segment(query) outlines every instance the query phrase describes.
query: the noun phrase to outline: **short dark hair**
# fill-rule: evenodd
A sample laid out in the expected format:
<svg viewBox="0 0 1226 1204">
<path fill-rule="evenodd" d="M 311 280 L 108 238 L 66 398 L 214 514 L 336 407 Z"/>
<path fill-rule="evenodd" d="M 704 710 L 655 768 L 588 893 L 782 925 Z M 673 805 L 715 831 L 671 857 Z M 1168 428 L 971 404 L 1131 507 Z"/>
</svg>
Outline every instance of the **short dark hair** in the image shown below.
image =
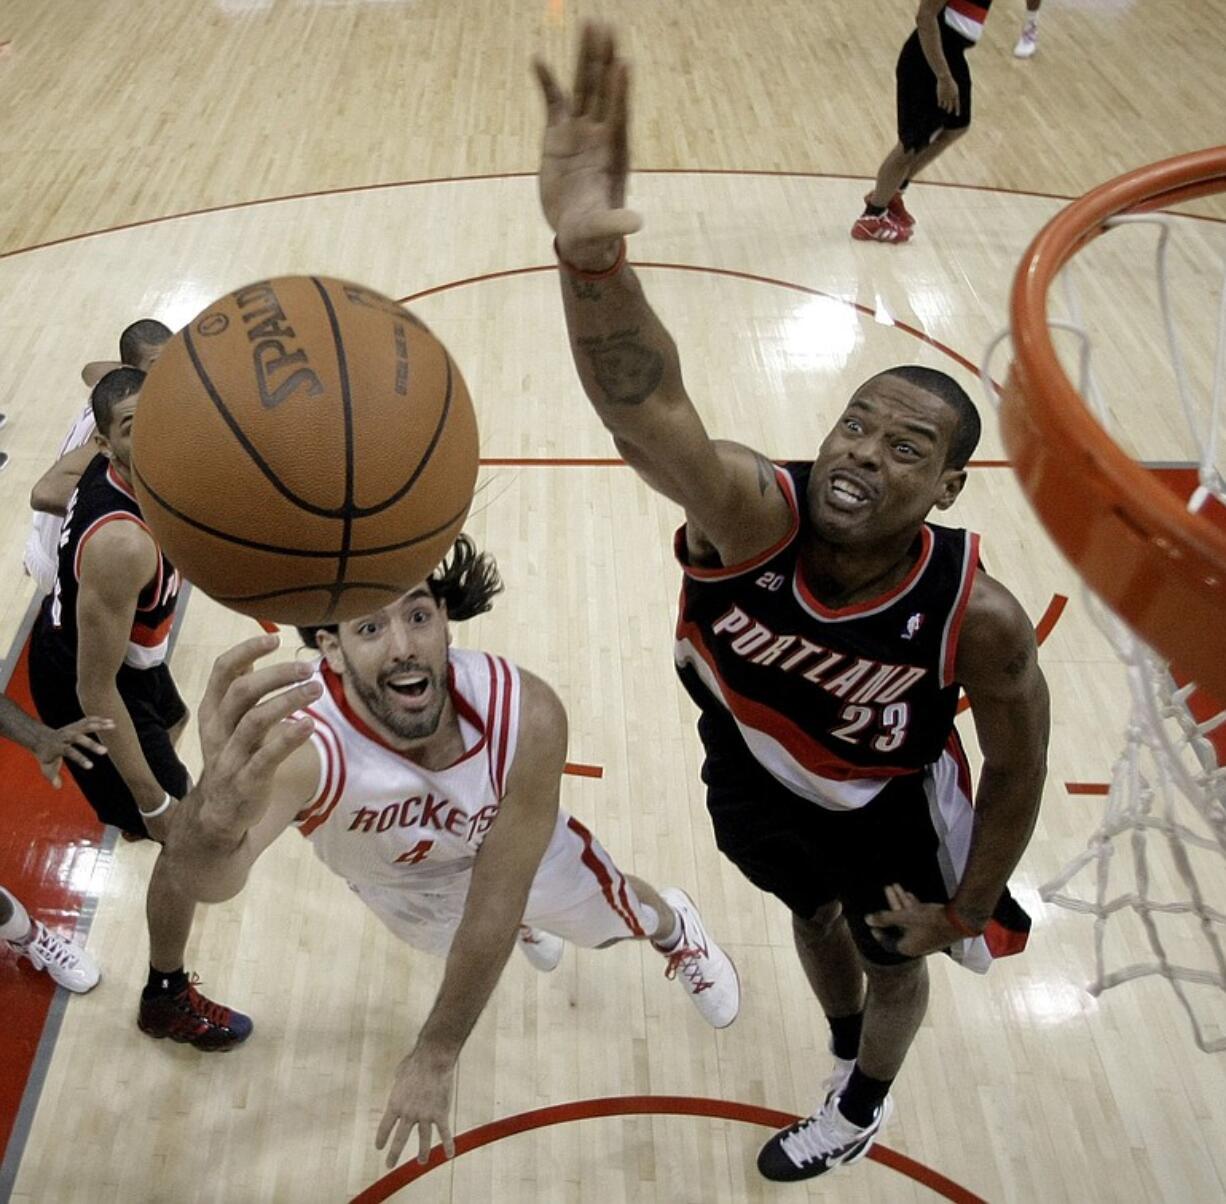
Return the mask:
<svg viewBox="0 0 1226 1204">
<path fill-rule="evenodd" d="M 173 336 L 171 330 L 161 322 L 153 319 L 140 319 L 128 326 L 121 334 L 119 344 L 121 362 L 126 365 L 135 367 L 147 352 L 164 344 Z"/>
<path fill-rule="evenodd" d="M 109 434 L 115 406 L 140 390 L 146 378 L 146 373 L 131 367 L 123 367 L 110 370 L 95 385 L 90 395 L 90 402 L 97 428 L 104 436 Z"/>
<path fill-rule="evenodd" d="M 977 408 L 965 390 L 949 375 L 938 370 L 917 365 L 900 365 L 881 372 L 871 379 L 887 376 L 897 377 L 933 395 L 952 409 L 958 420 L 948 448 L 945 468 L 963 469 L 977 447 L 981 433 L 981 421 Z"/>
<path fill-rule="evenodd" d="M 493 597 L 504 589 L 495 560 L 487 553 L 477 551 L 475 543 L 467 534 L 461 534 L 456 540 L 449 555 L 426 580 L 436 602 L 446 605 L 449 620 L 462 621 L 491 610 Z M 298 626 L 300 636 L 307 647 L 317 647 L 317 635 L 323 631 L 336 634 L 339 624 Z"/>
</svg>

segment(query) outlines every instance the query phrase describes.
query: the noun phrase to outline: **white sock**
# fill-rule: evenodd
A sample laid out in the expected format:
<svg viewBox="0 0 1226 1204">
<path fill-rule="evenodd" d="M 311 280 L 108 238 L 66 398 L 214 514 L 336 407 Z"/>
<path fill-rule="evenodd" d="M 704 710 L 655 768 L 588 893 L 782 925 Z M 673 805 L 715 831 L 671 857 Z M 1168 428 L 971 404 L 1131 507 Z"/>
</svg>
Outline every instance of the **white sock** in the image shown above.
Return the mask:
<svg viewBox="0 0 1226 1204">
<path fill-rule="evenodd" d="M 15 944 L 25 944 L 33 934 L 34 927 L 28 914 L 22 903 L 5 888 L 0 886 L 0 890 L 12 906 L 12 914 L 7 922 L 0 926 L 0 938 Z"/>
<path fill-rule="evenodd" d="M 657 949 L 663 952 L 671 952 L 681 940 L 683 931 L 679 916 L 673 910 L 672 915 L 672 925 L 666 935 L 660 938 L 653 938 L 653 943 Z M 659 926 L 659 917 L 655 915 L 655 922 L 653 930 Z M 654 916 L 654 911 L 644 905 L 644 911 L 651 911 Z"/>
</svg>

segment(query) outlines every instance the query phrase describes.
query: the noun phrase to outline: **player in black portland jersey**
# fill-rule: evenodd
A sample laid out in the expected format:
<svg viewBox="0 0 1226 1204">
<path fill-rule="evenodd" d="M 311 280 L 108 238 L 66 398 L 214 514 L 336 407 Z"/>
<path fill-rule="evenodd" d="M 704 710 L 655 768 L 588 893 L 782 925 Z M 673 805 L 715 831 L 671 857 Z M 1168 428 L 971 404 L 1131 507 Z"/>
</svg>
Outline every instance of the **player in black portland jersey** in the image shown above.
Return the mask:
<svg viewBox="0 0 1226 1204">
<path fill-rule="evenodd" d="M 175 752 L 175 743 L 189 716 L 165 662 L 181 579 L 145 525 L 131 485 L 131 430 L 145 373 L 126 366 L 106 373 L 91 392 L 100 455 L 87 466 L 70 500 L 60 536 L 56 581 L 42 608 L 32 636 L 30 657 L 31 689 L 39 713 L 48 725 L 59 726 L 81 717 L 82 708 L 114 722 L 107 739 L 108 757 L 96 759 L 91 767 L 68 766 L 99 818 L 131 835 L 167 839 L 175 806 L 190 788 L 189 774 Z M 244 1040 L 251 1030 L 250 1018 L 201 997 L 182 968 L 181 943 L 191 929 L 196 903 L 180 890 L 164 858 L 158 858 L 148 886 L 146 908 L 150 937 L 150 972 L 137 1019 L 143 1031 L 210 1050 L 225 1049 Z"/>
<path fill-rule="evenodd" d="M 949 746 L 959 693 L 953 674 L 958 635 L 978 567 L 978 536 L 925 523 L 917 534 L 913 565 L 896 587 L 858 605 L 826 607 L 806 580 L 802 550 L 810 541 L 810 521 L 799 500 L 806 496 L 812 465 L 806 462 L 777 468 L 777 479 L 794 517 L 787 538 L 748 564 L 727 569 L 692 563 L 684 528 L 677 536 L 677 555 L 685 570 L 675 653 L 681 679 L 701 709 L 731 716 L 765 768 L 798 795 L 831 809 L 854 809 L 876 795 L 886 779 L 919 771 L 939 760 Z"/>
<path fill-rule="evenodd" d="M 1031 625 L 1014 597 L 979 567 L 976 537 L 927 523 L 928 514 L 956 502 L 979 434 L 979 417 L 965 392 L 943 372 L 909 366 L 881 372 L 857 388 L 811 464 L 777 467 L 749 447 L 711 440 L 683 385 L 676 348 L 625 262 L 625 236 L 641 224 L 622 204 L 626 191 L 626 72 L 607 29 L 586 29 L 572 98 L 565 95 L 545 66 L 538 68 L 549 115 L 539 184 L 543 208 L 554 231 L 571 345 L 581 383 L 621 453 L 647 483 L 686 510 L 676 549 L 685 572 L 675 654 L 682 678 L 699 704 L 708 802 L 718 846 L 753 882 L 791 908 L 797 951 L 831 1028 L 836 1067 L 831 1090 L 814 1115 L 775 1135 L 759 1153 L 759 1170 L 771 1179 L 806 1179 L 865 1156 L 892 1107 L 889 1091 L 927 1008 L 926 954 L 946 950 L 974 969 L 1023 946 L 1028 923 L 1005 886 L 1031 835 L 1046 769 L 1048 698 Z M 952 725 L 959 687 L 969 697 L 984 762 L 972 809 L 970 773 Z"/>
<path fill-rule="evenodd" d="M 144 374 L 126 367 L 112 372 L 94 389 L 94 406 L 108 421 L 98 423 L 104 448 L 88 465 L 70 499 L 59 540 L 56 581 L 41 610 L 31 644 L 32 693 L 43 720 L 56 727 L 80 717 L 84 708 L 113 720 L 117 727 L 110 742 L 111 756 L 87 770 L 72 764 L 69 768 L 100 819 L 131 834 L 147 835 L 146 814 L 157 811 L 167 794 L 179 799 L 188 789 L 188 774 L 174 751 L 174 742 L 188 714 L 164 662 L 181 579 L 155 542 L 142 517 L 129 480 L 130 427 Z"/>
</svg>

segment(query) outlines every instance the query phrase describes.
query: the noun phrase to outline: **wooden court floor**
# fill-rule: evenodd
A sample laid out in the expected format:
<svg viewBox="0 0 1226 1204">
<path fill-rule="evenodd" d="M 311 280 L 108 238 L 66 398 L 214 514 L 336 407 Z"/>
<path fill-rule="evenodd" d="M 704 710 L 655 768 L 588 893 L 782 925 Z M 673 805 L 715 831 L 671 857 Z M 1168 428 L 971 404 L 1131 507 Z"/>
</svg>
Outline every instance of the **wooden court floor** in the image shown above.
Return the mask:
<svg viewBox="0 0 1226 1204">
<path fill-rule="evenodd" d="M 441 966 L 395 942 L 291 832 L 269 852 L 238 900 L 203 911 L 189 954 L 209 993 L 252 1014 L 255 1036 L 224 1059 L 147 1041 L 133 1023 L 147 958 L 142 907 L 153 850 L 109 841 L 84 807 L 7 772 L 0 793 L 0 878 L 66 930 L 79 925 L 105 976 L 92 995 L 57 1002 L 28 967 L 0 959 L 7 1149 L 0 1198 L 31 1202 L 589 1201 L 598 1204 L 776 1200 L 1213 1201 L 1226 1197 L 1226 1055 L 1200 1054 L 1168 986 L 1149 979 L 1091 997 L 1092 921 L 1043 903 L 1037 891 L 1095 832 L 1126 716 L 1122 671 L 1009 472 L 990 409 L 969 487 L 946 521 L 983 531 L 986 562 L 1039 624 L 1055 724 L 1043 813 L 1014 885 L 1036 922 L 1030 950 L 980 978 L 934 958 L 932 1007 L 896 1087 L 897 1110 L 878 1157 L 819 1184 L 780 1189 L 758 1179 L 752 1160 L 772 1114 L 810 1112 L 827 1069 L 824 1026 L 791 948 L 787 916 L 718 858 L 703 808 L 692 712 L 670 669 L 676 512 L 634 481 L 587 408 L 572 371 L 532 175 L 541 122 L 527 64 L 537 50 L 561 62 L 584 16 L 617 20 L 635 66 L 634 201 L 647 221 L 630 254 L 681 351 L 688 386 L 713 431 L 782 458 L 808 456 L 856 383 L 893 362 L 943 367 L 981 398 L 977 360 L 1003 321 L 1009 276 L 1031 237 L 1067 198 L 1126 168 L 1221 139 L 1223 0 L 1166 6 L 1045 0 L 1037 58 L 1013 60 L 1021 0 L 998 0 L 974 59 L 976 126 L 911 194 L 920 232 L 903 249 L 851 243 L 846 233 L 892 133 L 892 66 L 914 10 L 805 4 L 443 3 L 438 0 L 108 0 L 63 6 L 0 1 L 0 408 L 10 463 L 0 480 L 0 649 L 20 647 L 34 592 L 20 570 L 29 492 L 85 398 L 80 364 L 112 355 L 119 329 L 140 315 L 180 326 L 217 294 L 267 275 L 306 271 L 350 277 L 407 301 L 448 343 L 476 401 L 485 460 L 470 530 L 498 559 L 509 587 L 491 614 L 456 628 L 456 642 L 503 653 L 553 682 L 569 708 L 572 735 L 564 804 L 593 829 L 626 870 L 689 890 L 740 968 L 745 1002 L 737 1024 L 714 1035 L 647 949 L 572 950 L 544 977 L 515 955 L 459 1063 L 456 1134 L 504 1121 L 483 1145 L 411 1182 L 388 1174 L 372 1144 L 392 1074 L 432 1001 Z M 1148 463 L 1188 460 L 1152 289 L 1152 233 L 1127 229 L 1090 247 L 1078 278 L 1101 381 L 1125 446 Z M 1195 381 L 1209 380 L 1215 268 L 1226 248 L 1226 201 L 1208 199 L 1177 220 L 1173 289 Z M 185 607 L 172 664 L 184 696 L 195 705 L 214 657 L 254 627 L 194 592 Z M 1124 915 L 1110 927 L 1110 956 L 1120 963 L 1146 955 L 1141 927 Z M 1226 911 L 1226 870 L 1198 852 L 1193 864 L 1211 904 Z M 1196 1001 L 1213 1035 L 1226 1034 L 1226 1003 L 1207 988 Z M 1207 947 L 1189 920 L 1168 939 L 1203 965 Z M 1180 890 L 1162 850 L 1153 850 L 1156 888 Z M 1127 851 L 1110 871 L 1129 890 Z"/>
</svg>

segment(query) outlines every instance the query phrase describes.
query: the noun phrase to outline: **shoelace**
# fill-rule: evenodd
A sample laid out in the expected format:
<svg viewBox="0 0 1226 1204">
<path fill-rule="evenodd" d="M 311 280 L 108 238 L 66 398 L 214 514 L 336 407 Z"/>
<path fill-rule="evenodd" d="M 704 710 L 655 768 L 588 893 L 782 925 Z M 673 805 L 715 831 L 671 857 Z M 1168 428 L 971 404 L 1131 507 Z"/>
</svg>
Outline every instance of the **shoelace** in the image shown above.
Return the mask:
<svg viewBox="0 0 1226 1204">
<path fill-rule="evenodd" d="M 704 956 L 703 951 L 697 948 L 683 945 L 668 955 L 665 973 L 666 979 L 671 980 L 680 972 L 688 982 L 691 994 L 697 994 L 714 986 L 713 982 L 705 979 L 702 973 L 701 961 Z"/>
<path fill-rule="evenodd" d="M 202 982 L 197 974 L 193 972 L 184 993 L 185 1001 L 189 1009 L 202 1017 L 215 1027 L 228 1028 L 230 1021 L 230 1012 L 228 1008 L 204 997 L 195 988 Z"/>
<path fill-rule="evenodd" d="M 845 1140 L 836 1144 L 829 1136 L 823 1134 L 822 1123 L 830 1111 L 830 1122 L 835 1120 L 834 1108 L 826 1104 L 819 1114 L 802 1123 L 795 1132 L 784 1137 L 780 1143 L 785 1153 L 798 1166 L 821 1159 L 838 1152 L 850 1144 L 852 1140 Z"/>
<path fill-rule="evenodd" d="M 79 960 L 77 952 L 71 943 L 67 942 L 40 923 L 39 927 L 40 931 L 32 943 L 34 949 L 45 963 L 53 963 L 60 967 L 69 969 L 75 967 Z"/>
</svg>

